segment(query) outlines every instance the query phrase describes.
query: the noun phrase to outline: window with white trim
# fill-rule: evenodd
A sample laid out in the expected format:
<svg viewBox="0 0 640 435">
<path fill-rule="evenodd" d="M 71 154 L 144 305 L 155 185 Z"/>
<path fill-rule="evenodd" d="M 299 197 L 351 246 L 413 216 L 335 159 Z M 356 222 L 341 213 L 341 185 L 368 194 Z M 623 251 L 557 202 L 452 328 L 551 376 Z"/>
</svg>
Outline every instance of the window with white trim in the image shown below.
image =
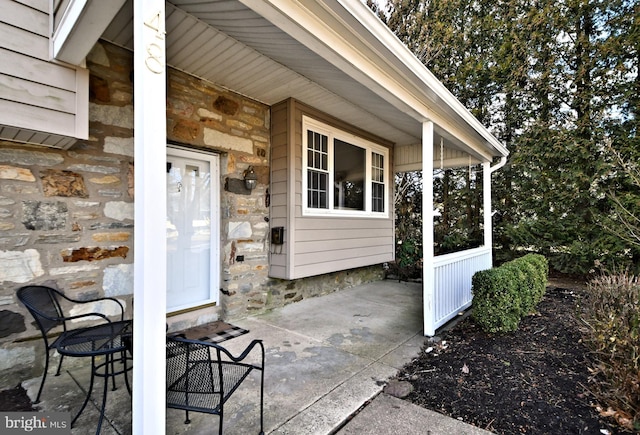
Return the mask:
<svg viewBox="0 0 640 435">
<path fill-rule="evenodd" d="M 305 215 L 325 215 L 329 214 L 380 217 L 387 217 L 389 160 L 388 149 L 371 142 L 308 117 L 303 117 L 303 211 Z"/>
</svg>

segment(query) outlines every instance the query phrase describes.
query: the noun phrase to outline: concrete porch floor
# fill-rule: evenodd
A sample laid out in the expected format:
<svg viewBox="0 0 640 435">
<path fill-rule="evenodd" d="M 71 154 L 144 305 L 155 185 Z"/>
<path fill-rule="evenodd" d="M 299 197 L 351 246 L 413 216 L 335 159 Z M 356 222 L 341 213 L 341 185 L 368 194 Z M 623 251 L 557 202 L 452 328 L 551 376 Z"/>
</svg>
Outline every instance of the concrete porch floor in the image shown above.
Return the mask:
<svg viewBox="0 0 640 435">
<path fill-rule="evenodd" d="M 387 380 L 395 375 L 399 369 L 417 355 L 425 340 L 422 334 L 422 288 L 420 284 L 380 281 L 302 301 L 268 313 L 233 322 L 251 332 L 222 344 L 236 356 L 255 338 L 262 339 L 265 347 L 264 433 L 283 434 L 334 434 L 353 413 L 382 390 Z M 66 358 L 60 377 L 54 377 L 55 363 L 51 368 L 39 407 L 44 411 L 69 411 L 73 416 L 82 403 L 89 380 L 88 364 L 79 364 L 80 359 Z M 257 376 L 247 380 L 232 396 L 225 408 L 224 434 L 245 434 L 259 433 L 259 380 Z M 131 403 L 122 378 L 118 390 L 109 392 L 102 434 L 131 434 Z M 218 416 L 190 412 L 191 424 L 184 424 L 185 412 L 168 409 L 166 417 L 166 434 L 186 434 L 217 433 Z M 95 387 L 92 400 L 71 430 L 73 434 L 94 434 L 98 419 L 98 407 L 102 386 L 101 378 Z M 23 382 L 31 398 L 37 393 L 40 377 Z M 379 429 L 371 433 L 394 433 L 394 424 L 390 421 L 389 432 Z M 438 431 L 431 427 L 431 433 L 455 433 L 445 429 Z"/>
</svg>

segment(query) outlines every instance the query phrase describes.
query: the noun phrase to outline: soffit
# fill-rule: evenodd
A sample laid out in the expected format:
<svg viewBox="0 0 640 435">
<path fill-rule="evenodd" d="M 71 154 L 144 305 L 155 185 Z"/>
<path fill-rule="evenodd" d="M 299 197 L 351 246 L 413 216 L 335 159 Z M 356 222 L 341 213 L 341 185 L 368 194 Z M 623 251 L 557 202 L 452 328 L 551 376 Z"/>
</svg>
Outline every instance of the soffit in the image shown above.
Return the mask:
<svg viewBox="0 0 640 435">
<path fill-rule="evenodd" d="M 399 145 L 420 143 L 422 127 L 419 115 L 403 104 L 386 96 L 383 87 L 373 90 L 371 82 L 349 73 L 312 49 L 314 44 L 323 44 L 311 34 L 305 44 L 300 42 L 278 26 L 237 0 L 170 0 L 166 10 L 167 60 L 169 65 L 269 105 L 292 97 L 307 104 Z M 132 3 L 128 1 L 104 33 L 102 38 L 133 50 Z M 447 146 L 468 151 L 468 147 L 444 129 L 436 125 L 435 132 L 437 141 L 443 136 Z M 447 106 L 433 94 L 429 103 L 456 122 L 455 114 L 447 113 Z M 358 25 L 351 15 L 351 26 Z M 364 51 L 366 46 L 361 43 L 358 49 Z M 321 16 L 322 8 L 313 11 Z M 266 4 L 253 1 L 250 5 Z M 340 59 L 347 64 L 350 59 Z M 474 132 L 468 129 L 472 137 Z"/>
</svg>

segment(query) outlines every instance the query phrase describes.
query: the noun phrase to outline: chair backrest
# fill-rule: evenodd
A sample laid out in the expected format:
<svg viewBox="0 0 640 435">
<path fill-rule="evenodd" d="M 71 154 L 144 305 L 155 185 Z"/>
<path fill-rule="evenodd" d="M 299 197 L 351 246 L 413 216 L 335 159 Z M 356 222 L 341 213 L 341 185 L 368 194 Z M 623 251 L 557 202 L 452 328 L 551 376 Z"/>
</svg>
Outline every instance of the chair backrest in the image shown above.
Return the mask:
<svg viewBox="0 0 640 435">
<path fill-rule="evenodd" d="M 39 328 L 44 335 L 56 326 L 64 325 L 64 315 L 58 297 L 59 291 L 45 286 L 26 286 L 19 289 L 17 293 L 18 299 L 25 305 L 36 321 Z"/>
<path fill-rule="evenodd" d="M 187 339 L 179 336 L 167 337 L 166 348 L 167 388 L 166 404 L 168 408 L 180 409 L 187 412 L 187 418 L 185 422 L 189 422 L 188 412 L 193 411 L 219 415 L 219 434 L 223 433 L 224 404 L 254 369 L 261 371 L 260 384 L 260 433 L 263 433 L 264 365 L 264 347 L 261 340 L 253 340 L 239 356 L 234 356 L 226 349 L 215 343 Z M 260 364 L 254 364 L 244 361 L 256 346 L 260 351 Z"/>
<path fill-rule="evenodd" d="M 210 352 L 211 347 L 207 345 L 179 339 L 167 337 L 167 350 L 166 354 L 167 368 L 167 383 L 174 392 L 181 392 L 185 393 L 199 391 L 211 394 L 220 393 L 222 376 L 220 356 L 212 357 L 217 352 Z M 192 376 L 194 370 L 198 371 L 198 376 Z"/>
</svg>

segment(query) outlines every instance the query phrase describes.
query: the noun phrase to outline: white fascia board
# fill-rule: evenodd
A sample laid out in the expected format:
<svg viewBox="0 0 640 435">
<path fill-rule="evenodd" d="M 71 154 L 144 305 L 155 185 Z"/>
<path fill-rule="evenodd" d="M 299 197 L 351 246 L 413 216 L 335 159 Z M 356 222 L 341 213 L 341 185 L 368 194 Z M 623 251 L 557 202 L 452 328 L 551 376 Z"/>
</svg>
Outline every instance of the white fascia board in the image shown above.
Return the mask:
<svg viewBox="0 0 640 435">
<path fill-rule="evenodd" d="M 308 48 L 345 72 L 355 79 L 371 88 L 383 88 L 378 91 L 385 100 L 392 102 L 396 107 L 416 119 L 432 118 L 433 114 L 428 108 L 418 104 L 410 104 L 414 97 L 398 86 L 387 72 L 368 59 L 332 26 L 338 26 L 337 22 L 330 23 L 325 17 L 320 18 L 315 11 L 311 11 L 311 7 L 326 9 L 321 2 L 315 1 L 305 2 L 303 7 L 301 3 L 288 0 L 266 0 L 259 2 L 251 0 L 239 0 L 244 4 L 268 20 Z M 389 83 L 388 87 L 381 86 Z"/>
<path fill-rule="evenodd" d="M 82 64 L 86 56 L 125 2 L 125 0 L 104 0 L 100 1 L 82 0 L 71 0 L 66 8 L 62 13 L 63 15 L 57 28 L 52 35 L 52 57 L 73 65 L 78 65 Z"/>
<path fill-rule="evenodd" d="M 373 91 L 400 110 L 420 122 L 431 120 L 461 142 L 476 149 L 478 153 L 487 155 L 487 143 L 503 156 L 509 152 L 428 70 L 366 6 L 358 1 L 348 0 L 317 0 L 305 2 L 303 7 L 300 3 L 287 0 L 266 0 L 259 2 L 248 0 L 239 0 L 313 51 Z M 461 117 L 469 128 L 463 128 L 444 114 L 427 105 L 426 101 L 433 101 L 433 95 L 429 95 L 430 90 Z M 342 12 L 355 19 L 365 28 L 366 32 L 358 31 L 347 24 Z M 343 7 L 335 12 L 337 6 Z"/>
<path fill-rule="evenodd" d="M 422 86 L 426 86 L 435 93 L 471 127 L 502 155 L 508 155 L 508 149 L 490 132 L 486 128 L 433 74 L 379 18 L 373 14 L 367 6 L 360 2 L 354 2 L 350 0 L 335 0 L 340 4 L 368 30 L 370 36 L 375 38 L 389 50 L 405 67 L 409 68 L 415 77 L 408 77 L 407 80 L 419 80 L 418 87 L 424 89 Z"/>
</svg>

